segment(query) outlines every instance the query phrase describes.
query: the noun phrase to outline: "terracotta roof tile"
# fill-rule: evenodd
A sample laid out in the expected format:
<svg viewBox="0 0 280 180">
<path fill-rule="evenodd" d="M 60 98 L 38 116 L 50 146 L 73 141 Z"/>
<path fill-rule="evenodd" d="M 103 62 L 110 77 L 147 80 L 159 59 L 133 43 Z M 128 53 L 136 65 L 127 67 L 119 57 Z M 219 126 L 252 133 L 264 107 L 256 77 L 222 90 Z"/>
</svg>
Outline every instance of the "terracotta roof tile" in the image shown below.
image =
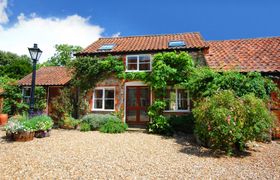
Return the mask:
<svg viewBox="0 0 280 180">
<path fill-rule="evenodd" d="M 187 46 L 179 49 L 199 48 L 203 48 L 208 47 L 207 43 L 205 42 L 200 34 L 200 33 L 195 32 L 193 33 L 170 34 L 158 35 L 135 36 L 121 37 L 105 38 L 101 38 L 95 42 L 93 43 L 81 52 L 80 54 L 86 54 L 91 53 L 95 54 L 102 53 L 102 51 L 98 50 L 102 45 L 107 44 L 116 44 L 116 46 L 110 51 L 106 51 L 106 53 L 116 53 L 129 52 L 152 51 L 157 51 L 173 49 L 168 47 L 168 42 L 174 40 L 181 40 L 185 41 L 186 45 Z"/>
<path fill-rule="evenodd" d="M 246 39 L 234 40 L 212 41 L 208 41 L 209 47 L 209 52 L 206 56 L 206 61 L 209 67 L 220 70 L 227 70 L 232 69 L 237 70 L 243 72 L 255 71 L 264 72 L 280 72 L 280 37 L 272 37 L 270 38 L 264 38 Z"/>
<path fill-rule="evenodd" d="M 53 85 L 64 85 L 68 83 L 71 79 L 71 74 L 66 67 L 50 66 L 52 67 L 43 67 L 36 71 L 36 85 L 48 86 Z M 22 79 L 18 81 L 18 84 L 23 86 L 26 85 L 31 85 L 32 75 L 32 73 L 29 74 Z"/>
</svg>

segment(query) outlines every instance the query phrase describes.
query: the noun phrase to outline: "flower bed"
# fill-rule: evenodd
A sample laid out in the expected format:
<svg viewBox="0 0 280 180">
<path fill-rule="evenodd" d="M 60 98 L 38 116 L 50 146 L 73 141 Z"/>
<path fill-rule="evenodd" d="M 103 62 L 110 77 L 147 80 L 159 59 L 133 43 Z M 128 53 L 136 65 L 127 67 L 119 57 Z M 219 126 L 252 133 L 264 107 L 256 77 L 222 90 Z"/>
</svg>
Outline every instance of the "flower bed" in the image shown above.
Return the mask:
<svg viewBox="0 0 280 180">
<path fill-rule="evenodd" d="M 49 132 L 53 125 L 53 122 L 51 118 L 45 115 L 40 116 L 36 116 L 30 119 L 29 119 L 27 115 L 23 116 L 16 116 L 9 119 L 8 123 L 5 127 L 6 133 L 7 138 L 10 140 L 24 142 L 33 140 L 34 136 L 40 138 L 44 137 L 48 137 L 50 135 Z"/>
</svg>

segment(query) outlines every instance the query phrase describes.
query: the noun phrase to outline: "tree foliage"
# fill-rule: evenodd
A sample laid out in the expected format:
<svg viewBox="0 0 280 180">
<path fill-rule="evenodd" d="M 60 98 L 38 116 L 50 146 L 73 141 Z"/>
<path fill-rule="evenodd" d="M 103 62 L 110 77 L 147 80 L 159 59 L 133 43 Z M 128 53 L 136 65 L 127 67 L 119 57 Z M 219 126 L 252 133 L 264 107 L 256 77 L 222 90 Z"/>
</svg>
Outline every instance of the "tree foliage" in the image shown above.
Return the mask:
<svg viewBox="0 0 280 180">
<path fill-rule="evenodd" d="M 41 64 L 41 66 L 68 66 L 74 58 L 74 54 L 75 54 L 81 51 L 83 49 L 79 46 L 75 46 L 66 44 L 58 44 L 60 45 L 55 45 L 56 52 L 55 53 L 49 60 Z"/>
<path fill-rule="evenodd" d="M 10 52 L 6 52 L 0 51 L 0 76 L 6 76 L 10 78 L 16 79 L 20 79 L 31 72 L 32 72 L 32 63 L 30 58 L 25 55 L 21 56 L 19 56 L 16 54 Z"/>
</svg>

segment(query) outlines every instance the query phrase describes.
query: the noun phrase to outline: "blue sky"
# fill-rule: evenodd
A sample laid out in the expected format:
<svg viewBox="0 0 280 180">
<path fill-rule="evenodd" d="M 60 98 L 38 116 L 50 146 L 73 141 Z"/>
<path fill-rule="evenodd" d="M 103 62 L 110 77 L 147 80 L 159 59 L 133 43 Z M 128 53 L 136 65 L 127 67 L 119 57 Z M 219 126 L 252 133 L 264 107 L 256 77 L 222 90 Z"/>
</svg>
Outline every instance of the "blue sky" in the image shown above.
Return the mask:
<svg viewBox="0 0 280 180">
<path fill-rule="evenodd" d="M 19 24 L 20 20 L 36 26 L 36 21 L 31 21 L 38 17 L 42 22 L 49 18 L 57 18 L 49 20 L 53 22 L 55 21 L 68 22 L 73 20 L 66 18 L 75 15 L 82 18 L 73 24 L 78 27 L 81 21 L 85 21 L 81 28 L 73 36 L 85 32 L 82 27 L 86 26 L 86 29 L 94 27 L 98 29 L 92 34 L 90 29 L 85 34 L 89 41 L 83 44 L 91 42 L 101 36 L 110 36 L 118 34 L 122 36 L 133 35 L 158 34 L 189 32 L 200 32 L 206 40 L 217 40 L 247 38 L 275 36 L 280 36 L 280 0 L 274 0 L 192 0 L 143 0 L 139 1 L 127 0 L 109 0 L 105 1 L 89 0 L 0 0 L 0 1 L 7 1 L 7 6 L 4 10 L 8 17 L 8 22 L 0 24 L 5 31 L 9 32 Z M 46 32 L 37 32 L 40 34 L 45 34 L 55 28 L 48 27 L 51 29 Z M 0 41 L 0 49 L 3 47 Z M 75 43 L 80 41 L 72 41 Z M 61 36 L 56 34 L 56 37 Z"/>
<path fill-rule="evenodd" d="M 34 12 L 41 16 L 46 17 L 50 16 L 61 17 L 73 14 L 77 14 L 84 17 L 91 17 L 90 22 L 101 26 L 105 28 L 104 36 L 109 36 L 119 31 L 123 36 L 130 35 L 152 34 L 171 33 L 200 31 L 206 39 L 224 39 L 245 38 L 271 36 L 280 36 L 280 1 L 274 0 L 200 0 L 195 1 L 181 0 L 143 0 L 139 1 L 127 0 L 105 0 L 107 1 L 87 0 L 72 1 L 66 0 L 14 0 L 10 7 L 13 15 L 13 20 L 15 20 L 17 14 L 22 13 L 28 14 Z"/>
</svg>

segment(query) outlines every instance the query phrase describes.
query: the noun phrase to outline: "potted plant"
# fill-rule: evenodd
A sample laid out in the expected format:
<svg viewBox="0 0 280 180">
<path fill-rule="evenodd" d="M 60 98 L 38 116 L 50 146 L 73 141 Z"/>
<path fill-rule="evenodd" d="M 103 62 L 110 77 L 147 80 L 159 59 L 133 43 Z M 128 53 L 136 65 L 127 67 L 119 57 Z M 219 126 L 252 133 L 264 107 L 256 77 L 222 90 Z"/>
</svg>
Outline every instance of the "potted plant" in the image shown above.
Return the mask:
<svg viewBox="0 0 280 180">
<path fill-rule="evenodd" d="M 36 116 L 31 119 L 31 121 L 35 121 L 36 122 L 36 126 L 35 137 L 40 138 L 49 137 L 50 135 L 50 131 L 53 126 L 53 121 L 49 116 L 45 115 L 40 115 L 42 116 Z"/>
<path fill-rule="evenodd" d="M 3 113 L 3 103 L 0 98 L 0 126 L 3 125 L 5 125 L 7 123 L 8 119 L 8 114 Z"/>
<path fill-rule="evenodd" d="M 9 138 L 11 140 L 22 142 L 24 142 L 33 140 L 35 133 L 36 129 L 36 125 L 34 122 L 36 121 L 23 120 L 25 121 L 20 121 L 12 119 L 11 121 L 10 119 L 5 127 L 7 138 Z"/>
</svg>

